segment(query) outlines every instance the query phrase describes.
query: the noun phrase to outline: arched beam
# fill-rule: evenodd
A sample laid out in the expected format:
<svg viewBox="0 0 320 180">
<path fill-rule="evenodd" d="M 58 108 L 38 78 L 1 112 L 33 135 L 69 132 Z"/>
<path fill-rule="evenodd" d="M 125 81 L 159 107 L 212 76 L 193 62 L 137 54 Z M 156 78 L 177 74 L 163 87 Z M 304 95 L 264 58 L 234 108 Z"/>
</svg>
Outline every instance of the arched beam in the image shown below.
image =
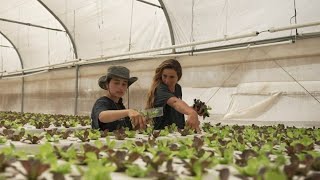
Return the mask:
<svg viewBox="0 0 320 180">
<path fill-rule="evenodd" d="M 161 6 L 167 21 L 168 26 L 170 34 L 171 42 L 172 45 L 175 45 L 175 41 L 174 34 L 171 21 L 167 10 L 163 2 L 163 0 L 159 0 L 159 2 Z M 174 53 L 177 51 L 174 49 L 172 49 L 172 53 Z"/>
<path fill-rule="evenodd" d="M 0 34 L 7 39 L 12 46 L 15 50 L 19 58 L 19 60 L 21 65 L 21 69 L 25 68 L 24 67 L 22 59 L 20 54 L 17 48 L 11 40 L 5 35 L 0 31 Z"/>
<path fill-rule="evenodd" d="M 17 48 L 11 40 L 5 35 L 0 31 L 0 34 L 7 39 L 12 46 L 15 50 L 19 58 L 21 66 L 21 70 L 22 69 L 24 68 L 23 61 L 19 52 Z M 24 82 L 25 82 L 23 77 L 22 78 L 21 93 L 21 112 L 24 112 Z M 23 71 L 22 74 L 23 75 Z"/>
<path fill-rule="evenodd" d="M 65 25 L 53 11 L 49 8 L 40 0 L 37 1 L 43 6 L 43 7 L 47 9 L 48 13 L 49 11 L 51 15 L 62 25 L 66 32 L 69 37 L 73 47 L 75 58 L 75 59 L 79 59 L 78 58 L 77 48 L 74 40 L 72 36 L 71 35 L 70 31 L 68 29 Z M 79 82 L 79 65 L 76 66 L 75 87 L 75 104 L 74 115 L 77 115 L 78 100 Z"/>
<path fill-rule="evenodd" d="M 55 19 L 62 25 L 66 32 L 69 37 L 72 44 L 76 60 L 77 58 L 78 60 L 78 55 L 76 45 L 74 39 L 72 37 L 70 32 L 63 22 L 61 21 L 57 15 L 55 15 L 55 13 L 49 8 L 40 0 L 38 0 L 39 3 L 53 16 L 54 16 Z"/>
</svg>

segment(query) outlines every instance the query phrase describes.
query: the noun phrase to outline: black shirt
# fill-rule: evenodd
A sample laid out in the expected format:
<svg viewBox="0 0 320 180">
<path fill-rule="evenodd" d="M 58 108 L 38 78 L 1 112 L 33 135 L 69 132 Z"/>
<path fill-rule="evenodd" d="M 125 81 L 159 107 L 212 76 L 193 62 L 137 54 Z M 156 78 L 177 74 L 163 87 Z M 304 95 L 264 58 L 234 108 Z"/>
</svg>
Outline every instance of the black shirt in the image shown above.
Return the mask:
<svg viewBox="0 0 320 180">
<path fill-rule="evenodd" d="M 168 86 L 163 83 L 160 83 L 158 87 L 156 88 L 155 92 L 154 107 L 163 107 L 163 114 L 165 114 L 161 117 L 154 118 L 155 122 L 155 129 L 164 129 L 164 127 L 170 125 L 174 123 L 179 127 L 177 128 L 183 129 L 185 125 L 185 121 L 184 114 L 182 114 L 177 111 L 173 108 L 167 104 L 168 99 L 172 97 L 176 97 L 180 99 L 182 99 L 182 90 L 180 85 L 176 84 L 174 93 L 169 90 Z"/>
<path fill-rule="evenodd" d="M 110 133 L 111 132 L 122 127 L 127 127 L 132 130 L 132 126 L 129 117 L 122 118 L 118 120 L 108 123 L 104 123 L 99 120 L 99 115 L 102 111 L 109 110 L 121 110 L 126 109 L 122 102 L 122 99 L 120 99 L 118 103 L 116 103 L 112 100 L 105 96 L 101 97 L 95 102 L 95 103 L 92 109 L 91 116 L 91 125 L 93 129 L 98 129 L 104 131 L 102 130 L 108 129 Z"/>
</svg>

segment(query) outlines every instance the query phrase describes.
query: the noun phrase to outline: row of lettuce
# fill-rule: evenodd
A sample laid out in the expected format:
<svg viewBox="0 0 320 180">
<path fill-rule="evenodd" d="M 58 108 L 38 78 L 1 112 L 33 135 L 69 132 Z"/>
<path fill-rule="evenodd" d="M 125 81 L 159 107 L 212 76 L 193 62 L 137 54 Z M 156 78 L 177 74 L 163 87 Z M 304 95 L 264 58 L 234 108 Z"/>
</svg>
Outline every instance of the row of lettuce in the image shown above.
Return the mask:
<svg viewBox="0 0 320 180">
<path fill-rule="evenodd" d="M 20 141 L 31 141 L 28 143 L 42 143 L 38 152 L 31 154 L 24 153 L 23 149 L 15 148 L 13 143 L 8 146 L 2 147 L 0 151 L 0 172 L 6 172 L 11 169 L 12 174 L 3 173 L 7 176 L 22 175 L 29 179 L 37 179 L 42 175 L 50 173 L 57 179 L 63 179 L 67 176 L 82 177 L 86 179 L 112 179 L 114 172 L 123 173 L 133 177 L 147 177 L 161 179 L 177 179 L 181 178 L 181 172 L 185 177 L 181 179 L 190 178 L 201 179 L 205 176 L 215 176 L 213 178 L 228 179 L 231 175 L 243 179 L 250 177 L 256 179 L 260 178 L 267 179 L 292 179 L 296 178 L 311 179 L 319 179 L 320 163 L 320 128 L 305 128 L 287 127 L 281 124 L 272 126 L 247 126 L 214 124 L 204 123 L 202 127 L 203 134 L 194 134 L 191 129 L 178 130 L 175 125 L 169 126 L 165 130 L 157 131 L 149 127 L 143 131 L 131 131 L 124 129 L 120 129 L 114 132 L 101 132 L 89 129 L 71 131 L 69 130 L 47 129 L 38 138 L 36 134 L 31 135 L 22 128 L 18 130 L 11 130 L 3 129 L 1 138 L 13 142 L 13 135 L 21 136 Z M 59 143 L 59 138 L 78 137 L 81 141 L 80 146 L 71 145 L 64 147 L 57 147 L 52 141 Z M 17 162 L 21 163 L 24 171 L 16 167 Z M 136 138 L 138 133 L 145 134 L 144 138 Z M 47 144 L 43 142 L 40 138 L 47 139 Z M 115 146 L 120 139 L 121 145 Z M 171 138 L 159 138 L 159 136 L 169 137 Z"/>
<path fill-rule="evenodd" d="M 71 115 L 53 114 L 31 113 L 9 112 L 0 112 L 0 128 L 12 129 L 16 129 L 26 126 L 24 125 L 29 125 L 33 126 L 37 129 L 40 129 L 52 127 L 62 127 L 67 128 L 81 126 L 89 126 L 91 122 L 90 118 L 89 116 Z"/>
</svg>

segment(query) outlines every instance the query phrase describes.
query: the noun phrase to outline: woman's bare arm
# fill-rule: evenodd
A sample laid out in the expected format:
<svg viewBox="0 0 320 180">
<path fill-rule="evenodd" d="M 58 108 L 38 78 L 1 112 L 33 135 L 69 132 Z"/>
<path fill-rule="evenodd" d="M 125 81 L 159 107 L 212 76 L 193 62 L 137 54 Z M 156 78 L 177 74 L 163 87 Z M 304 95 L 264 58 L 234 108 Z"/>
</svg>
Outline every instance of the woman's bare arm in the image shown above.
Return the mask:
<svg viewBox="0 0 320 180">
<path fill-rule="evenodd" d="M 168 99 L 167 104 L 172 107 L 179 112 L 183 114 L 188 115 L 187 125 L 188 125 L 192 128 L 198 131 L 201 129 L 199 127 L 200 123 L 198 119 L 198 113 L 192 108 L 190 106 L 180 99 L 179 99 L 176 97 L 172 97 Z"/>
</svg>

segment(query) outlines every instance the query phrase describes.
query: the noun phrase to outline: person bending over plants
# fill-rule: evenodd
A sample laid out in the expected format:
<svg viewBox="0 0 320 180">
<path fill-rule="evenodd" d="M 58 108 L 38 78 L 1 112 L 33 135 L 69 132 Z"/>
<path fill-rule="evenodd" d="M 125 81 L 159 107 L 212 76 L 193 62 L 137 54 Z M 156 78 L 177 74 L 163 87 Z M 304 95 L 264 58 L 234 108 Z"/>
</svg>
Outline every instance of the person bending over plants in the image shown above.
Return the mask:
<svg viewBox="0 0 320 180">
<path fill-rule="evenodd" d="M 164 129 L 165 127 L 174 123 L 178 126 L 179 129 L 184 129 L 185 125 L 186 125 L 200 133 L 199 127 L 200 123 L 198 119 L 198 115 L 202 115 L 182 100 L 182 91 L 181 87 L 178 83 L 182 76 L 182 69 L 180 63 L 174 59 L 170 59 L 163 62 L 156 68 L 152 83 L 147 96 L 146 108 L 163 107 L 164 115 L 161 117 L 154 118 L 154 129 Z M 186 123 L 185 121 L 184 115 L 188 116 Z"/>
<path fill-rule="evenodd" d="M 122 102 L 122 98 L 125 94 L 129 86 L 139 79 L 136 77 L 130 77 L 130 71 L 126 67 L 120 66 L 112 66 L 107 69 L 107 74 L 99 78 L 98 83 L 100 87 L 106 91 L 106 95 L 97 99 L 92 109 L 91 116 L 91 125 L 93 129 L 98 129 L 102 131 L 107 129 L 111 132 L 122 127 L 124 128 L 127 127 L 130 129 L 141 129 L 146 127 L 146 120 L 140 113 L 135 110 L 131 109 L 126 109 Z"/>
</svg>

